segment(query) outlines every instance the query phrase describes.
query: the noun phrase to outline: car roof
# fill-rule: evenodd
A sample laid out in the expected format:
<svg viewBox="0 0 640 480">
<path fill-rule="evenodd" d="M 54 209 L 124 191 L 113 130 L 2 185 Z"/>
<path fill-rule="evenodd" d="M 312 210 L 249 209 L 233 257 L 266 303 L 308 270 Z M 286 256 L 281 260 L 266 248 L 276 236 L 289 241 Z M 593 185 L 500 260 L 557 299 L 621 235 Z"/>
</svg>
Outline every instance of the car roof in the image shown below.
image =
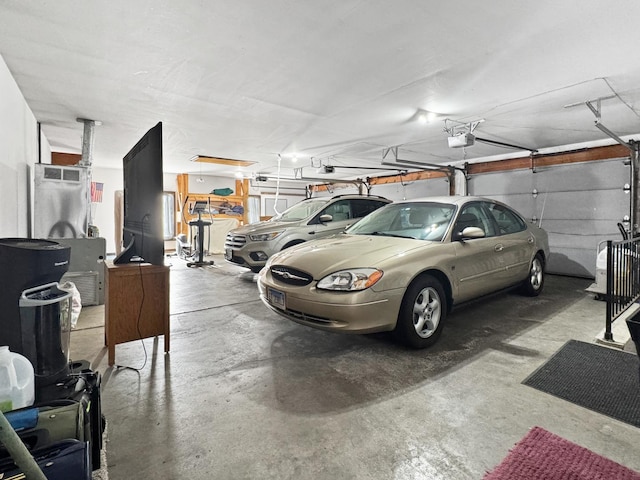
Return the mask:
<svg viewBox="0 0 640 480">
<path fill-rule="evenodd" d="M 312 197 L 304 199 L 303 201 L 314 200 L 322 200 L 331 201 L 341 199 L 367 199 L 384 201 L 388 202 L 392 202 L 391 200 L 381 196 L 373 195 L 349 194 L 343 194 L 330 197 Z"/>
<path fill-rule="evenodd" d="M 458 195 L 454 196 L 440 196 L 422 197 L 411 199 L 394 202 L 397 203 L 405 203 L 428 202 L 443 203 L 445 204 L 460 205 L 474 201 L 484 201 L 496 203 L 501 203 L 494 200 L 485 197 L 475 196 L 465 196 Z"/>
</svg>

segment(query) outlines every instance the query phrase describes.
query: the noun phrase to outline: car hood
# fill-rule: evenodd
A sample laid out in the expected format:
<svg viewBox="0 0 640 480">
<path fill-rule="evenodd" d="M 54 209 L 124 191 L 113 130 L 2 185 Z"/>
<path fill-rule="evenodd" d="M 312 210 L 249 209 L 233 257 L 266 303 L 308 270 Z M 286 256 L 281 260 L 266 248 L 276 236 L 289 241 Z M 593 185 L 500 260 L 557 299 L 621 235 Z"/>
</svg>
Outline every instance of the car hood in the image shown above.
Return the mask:
<svg viewBox="0 0 640 480">
<path fill-rule="evenodd" d="M 298 225 L 299 221 L 288 222 L 282 221 L 264 221 L 239 227 L 228 232 L 234 235 L 242 235 L 266 233 L 283 229 Z"/>
<path fill-rule="evenodd" d="M 438 243 L 426 241 L 404 238 L 364 235 L 338 235 L 334 237 L 307 242 L 282 251 L 271 258 L 271 265 L 282 265 L 297 269 L 308 273 L 317 279 L 336 271 L 347 268 L 365 267 L 384 268 L 386 262 L 400 256 L 405 256 L 415 249 L 426 247 Z"/>
</svg>

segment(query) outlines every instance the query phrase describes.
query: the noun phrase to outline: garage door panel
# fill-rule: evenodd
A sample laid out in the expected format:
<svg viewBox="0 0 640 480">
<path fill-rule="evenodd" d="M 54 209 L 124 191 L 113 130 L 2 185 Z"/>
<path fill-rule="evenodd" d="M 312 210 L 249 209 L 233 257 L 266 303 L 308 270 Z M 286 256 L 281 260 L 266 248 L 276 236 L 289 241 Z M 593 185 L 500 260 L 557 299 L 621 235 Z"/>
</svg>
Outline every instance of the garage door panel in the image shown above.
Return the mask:
<svg viewBox="0 0 640 480">
<path fill-rule="evenodd" d="M 570 190 L 575 191 L 586 190 L 591 191 L 595 188 L 602 189 L 615 189 L 620 188 L 629 181 L 629 166 L 624 164 L 628 159 L 618 159 L 598 162 L 558 165 L 550 167 L 538 168 L 533 176 L 534 182 L 533 186 L 539 190 L 542 188 L 551 191 L 559 191 Z"/>
<path fill-rule="evenodd" d="M 510 171 L 473 177 L 469 190 L 470 194 L 494 198 L 514 207 L 530 222 L 534 217 L 549 234 L 549 246 L 552 254 L 548 266 L 550 272 L 578 276 L 594 276 L 598 242 L 607 239 L 620 239 L 616 224 L 629 214 L 630 196 L 623 191 L 624 184 L 629 182 L 630 167 L 621 159 L 607 161 L 570 164 L 538 169 L 535 173 L 530 170 Z"/>
<path fill-rule="evenodd" d="M 444 178 L 421 180 L 409 182 L 404 185 L 400 183 L 394 183 L 375 185 L 371 188 L 371 194 L 385 197 L 395 201 L 406 200 L 430 196 L 449 196 L 449 182 Z"/>
<path fill-rule="evenodd" d="M 612 239 L 619 235 L 617 228 L 611 226 L 611 222 L 607 221 L 593 221 L 589 222 L 574 220 L 554 220 L 550 221 L 542 220 L 541 225 L 547 232 L 554 245 L 563 246 L 570 246 L 579 243 L 591 246 L 595 249 L 598 243 L 603 240 Z"/>
<path fill-rule="evenodd" d="M 588 249 L 570 248 L 554 247 L 551 253 L 546 269 L 547 273 L 567 275 L 591 278 L 595 276 L 595 250 Z"/>
<path fill-rule="evenodd" d="M 537 216 L 535 203 L 532 202 L 530 193 L 522 193 L 520 194 L 498 195 L 493 195 L 488 197 L 502 202 L 510 206 L 520 213 L 527 221 L 529 221 Z"/>
<path fill-rule="evenodd" d="M 331 197 L 339 195 L 355 195 L 359 194 L 359 190 L 356 185 L 352 185 L 346 186 L 340 185 L 340 187 L 334 188 L 330 188 L 326 190 L 315 191 L 312 196 L 315 198 L 327 197 Z"/>
<path fill-rule="evenodd" d="M 597 220 L 610 219 L 614 224 L 622 220 L 625 210 L 621 207 L 629 205 L 629 195 L 620 190 L 604 190 L 561 192 L 543 193 L 538 195 L 535 201 L 539 206 L 538 211 L 542 212 L 544 206 L 543 218 L 556 219 Z"/>
<path fill-rule="evenodd" d="M 519 194 L 532 191 L 534 187 L 534 180 L 530 170 L 514 170 L 507 172 L 502 172 L 474 175 L 470 177 L 468 184 L 468 189 L 471 195 L 477 195 L 486 196 L 491 198 L 495 195 L 500 195 Z M 510 180 L 508 182 L 504 182 L 505 176 Z M 476 192 L 482 192 L 481 194 Z"/>
</svg>

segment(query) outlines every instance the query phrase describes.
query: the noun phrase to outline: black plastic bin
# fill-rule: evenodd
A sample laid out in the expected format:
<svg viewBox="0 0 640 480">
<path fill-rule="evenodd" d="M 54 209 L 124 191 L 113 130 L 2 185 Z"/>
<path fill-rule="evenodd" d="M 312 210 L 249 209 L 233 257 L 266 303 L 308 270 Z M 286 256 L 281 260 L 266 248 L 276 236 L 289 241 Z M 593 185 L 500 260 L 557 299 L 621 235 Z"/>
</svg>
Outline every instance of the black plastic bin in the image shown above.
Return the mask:
<svg viewBox="0 0 640 480">
<path fill-rule="evenodd" d="M 626 320 L 627 325 L 631 336 L 632 341 L 634 342 L 639 361 L 639 382 L 640 380 L 640 314 L 636 314 L 631 318 Z"/>
<path fill-rule="evenodd" d="M 29 359 L 34 367 L 36 390 L 36 398 L 40 388 L 50 384 L 54 384 L 69 376 L 69 349 L 71 325 L 71 293 L 60 288 L 59 283 L 55 282 L 25 290 L 21 296 L 19 302 L 23 343 L 23 355 Z"/>
</svg>

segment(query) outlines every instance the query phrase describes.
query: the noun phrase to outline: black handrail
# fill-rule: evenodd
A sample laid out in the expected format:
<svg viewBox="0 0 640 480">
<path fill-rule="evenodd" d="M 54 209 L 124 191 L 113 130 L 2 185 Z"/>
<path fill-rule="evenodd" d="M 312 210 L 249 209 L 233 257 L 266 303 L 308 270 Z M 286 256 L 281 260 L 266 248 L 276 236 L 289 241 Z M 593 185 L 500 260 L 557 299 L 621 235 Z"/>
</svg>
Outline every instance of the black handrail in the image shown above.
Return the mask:
<svg viewBox="0 0 640 480">
<path fill-rule="evenodd" d="M 617 226 L 622 236 L 623 240 L 625 240 L 629 239 L 629 232 L 627 232 L 623 224 L 619 222 L 618 224 L 617 222 Z"/>
<path fill-rule="evenodd" d="M 619 317 L 634 303 L 640 299 L 640 237 L 632 238 L 626 238 L 624 234 L 625 240 L 618 242 L 607 240 L 606 315 L 605 340 L 613 340 L 611 324 Z"/>
</svg>

